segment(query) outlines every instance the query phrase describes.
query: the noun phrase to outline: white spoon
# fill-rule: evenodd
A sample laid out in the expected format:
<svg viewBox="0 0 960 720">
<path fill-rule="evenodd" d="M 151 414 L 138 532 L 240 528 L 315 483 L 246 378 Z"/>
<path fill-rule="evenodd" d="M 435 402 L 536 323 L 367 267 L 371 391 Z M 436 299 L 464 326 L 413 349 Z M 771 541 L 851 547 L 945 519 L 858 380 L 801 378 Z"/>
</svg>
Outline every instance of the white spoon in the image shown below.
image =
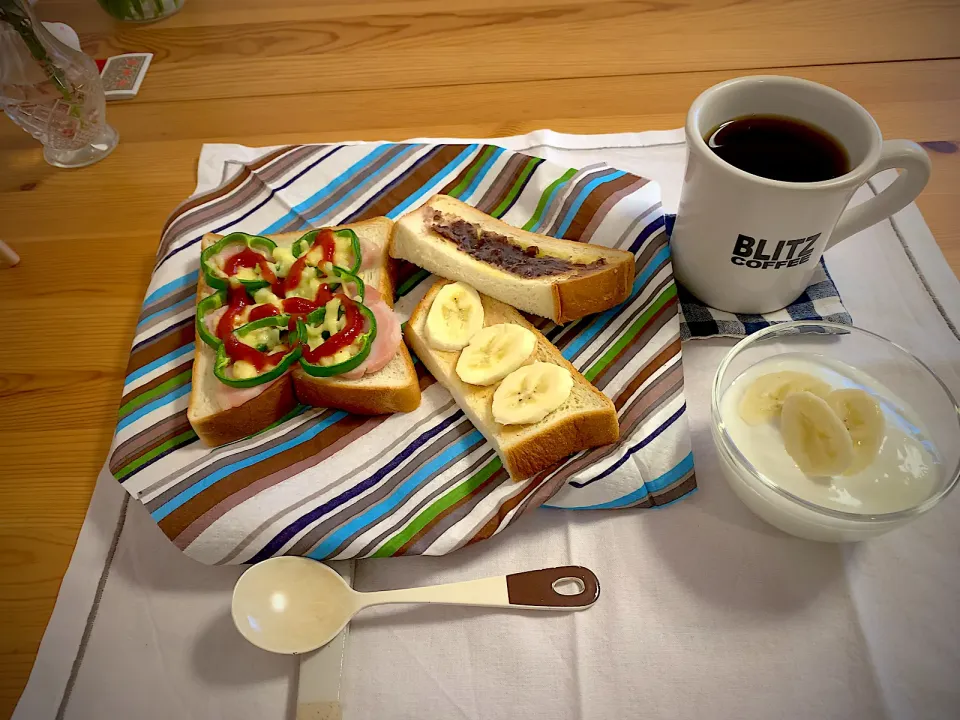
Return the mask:
<svg viewBox="0 0 960 720">
<path fill-rule="evenodd" d="M 360 610 L 373 605 L 396 603 L 431 603 L 550 610 L 581 610 L 589 607 L 597 600 L 600 591 L 598 579 L 590 570 L 577 566 L 557 567 L 444 585 L 377 592 L 358 592 L 349 587 L 337 573 L 322 563 L 299 557 L 278 557 L 252 566 L 239 578 L 233 593 L 232 618 L 243 636 L 256 646 L 275 653 L 294 654 L 309 652 L 330 642 Z M 559 593 L 556 587 L 570 584 L 576 587 L 576 594 Z"/>
</svg>

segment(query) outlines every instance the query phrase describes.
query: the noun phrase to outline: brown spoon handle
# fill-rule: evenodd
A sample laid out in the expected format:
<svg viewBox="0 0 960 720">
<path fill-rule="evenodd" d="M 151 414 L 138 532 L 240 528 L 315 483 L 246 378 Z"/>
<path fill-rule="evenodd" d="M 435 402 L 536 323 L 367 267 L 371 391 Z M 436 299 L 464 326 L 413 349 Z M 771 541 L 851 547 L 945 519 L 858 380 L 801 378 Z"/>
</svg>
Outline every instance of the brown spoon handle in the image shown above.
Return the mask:
<svg viewBox="0 0 960 720">
<path fill-rule="evenodd" d="M 596 602 L 600 593 L 599 580 L 591 570 L 581 566 L 562 566 L 506 575 L 506 582 L 509 601 L 511 605 L 535 608 L 588 608 Z M 567 579 L 582 587 L 576 594 L 565 594 L 557 591 L 556 586 Z"/>
</svg>

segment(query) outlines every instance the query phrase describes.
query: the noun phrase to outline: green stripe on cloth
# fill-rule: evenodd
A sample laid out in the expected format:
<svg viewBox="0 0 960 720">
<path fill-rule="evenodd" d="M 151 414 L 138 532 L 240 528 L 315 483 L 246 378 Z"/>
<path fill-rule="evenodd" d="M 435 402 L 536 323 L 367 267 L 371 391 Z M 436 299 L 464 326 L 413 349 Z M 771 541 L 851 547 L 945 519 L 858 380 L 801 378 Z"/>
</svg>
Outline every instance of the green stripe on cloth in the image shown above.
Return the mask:
<svg viewBox="0 0 960 720">
<path fill-rule="evenodd" d="M 187 444 L 197 438 L 197 434 L 191 429 L 170 439 L 141 456 L 138 457 L 115 473 L 114 476 L 117 480 L 121 481 L 140 467 L 160 455 L 169 450 L 177 448 Z"/>
<path fill-rule="evenodd" d="M 428 277 L 430 273 L 426 270 L 420 269 L 415 273 L 403 282 L 396 292 L 397 297 L 402 297 L 408 293 L 418 285 L 422 281 Z"/>
<path fill-rule="evenodd" d="M 285 415 L 254 434 L 254 435 L 258 435 L 268 431 L 299 415 L 303 412 L 311 408 L 311 406 L 298 403 L 294 408 Z"/>
<path fill-rule="evenodd" d="M 122 419 L 132 411 L 152 400 L 165 394 L 174 388 L 179 387 L 190 381 L 192 372 L 192 369 L 183 372 L 171 378 L 165 382 L 146 392 L 132 399 L 122 406 L 120 408 L 118 412 L 119 418 Z"/>
<path fill-rule="evenodd" d="M 409 523 L 405 528 L 395 535 L 375 552 L 371 557 L 387 557 L 393 555 L 418 533 L 426 527 L 439 515 L 460 500 L 468 496 L 485 483 L 501 466 L 501 462 L 498 456 L 491 461 L 474 475 L 449 491 L 426 508 Z"/>
<path fill-rule="evenodd" d="M 671 283 L 657 298 L 651 306 L 634 322 L 626 333 L 593 365 L 583 374 L 587 380 L 593 381 L 618 355 L 646 325 L 655 314 L 670 300 L 676 296 L 676 285 Z"/>
<path fill-rule="evenodd" d="M 490 156 L 495 150 L 495 146 L 488 145 L 483 152 L 473 163 L 469 171 L 459 184 L 451 190 L 449 196 L 457 197 L 468 188 L 473 179 Z"/>
<path fill-rule="evenodd" d="M 558 186 L 567 182 L 577 173 L 576 169 L 571 168 L 547 187 L 541 196 L 534 214 L 531 218 L 521 229 L 528 231 L 532 230 L 540 221 L 550 198 L 552 197 L 553 192 Z"/>
<path fill-rule="evenodd" d="M 531 158 L 527 163 L 517 180 L 507 195 L 495 209 L 490 213 L 493 217 L 500 218 L 511 207 L 533 171 L 544 161 L 540 158 Z"/>
</svg>

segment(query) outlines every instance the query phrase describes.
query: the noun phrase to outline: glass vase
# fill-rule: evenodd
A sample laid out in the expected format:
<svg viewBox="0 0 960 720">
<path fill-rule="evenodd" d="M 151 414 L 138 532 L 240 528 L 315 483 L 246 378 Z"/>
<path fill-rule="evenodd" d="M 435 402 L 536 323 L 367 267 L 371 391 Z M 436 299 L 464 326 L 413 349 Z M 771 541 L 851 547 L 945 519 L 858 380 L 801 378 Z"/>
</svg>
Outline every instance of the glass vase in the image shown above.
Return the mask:
<svg viewBox="0 0 960 720">
<path fill-rule="evenodd" d="M 45 161 L 54 166 L 68 168 L 84 167 L 105 158 L 116 146 L 119 138 L 117 132 L 106 123 L 105 100 L 99 73 L 93 59 L 59 41 L 38 21 L 27 0 L 0 0 L 0 31 L 4 55 L 4 67 L 0 73 L 0 106 L 14 122 L 43 144 Z"/>
</svg>

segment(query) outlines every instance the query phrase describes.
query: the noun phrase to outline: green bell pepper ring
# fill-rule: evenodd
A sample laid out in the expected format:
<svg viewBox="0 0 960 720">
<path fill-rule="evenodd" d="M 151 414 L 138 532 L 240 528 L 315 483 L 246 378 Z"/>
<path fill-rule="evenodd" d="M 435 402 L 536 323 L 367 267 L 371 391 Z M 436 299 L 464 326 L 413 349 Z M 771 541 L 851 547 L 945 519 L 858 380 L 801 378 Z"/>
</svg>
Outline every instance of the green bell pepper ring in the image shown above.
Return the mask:
<svg viewBox="0 0 960 720">
<path fill-rule="evenodd" d="M 225 236 L 201 252 L 201 269 L 207 284 L 216 289 L 228 289 L 230 285 L 230 279 L 224 272 L 213 264 L 212 257 L 231 244 L 243 243 L 246 248 L 253 250 L 260 249 L 267 250 L 269 254 L 266 260 L 272 263 L 273 251 L 277 246 L 273 241 L 265 237 L 252 235 L 241 232 L 234 232 Z M 261 288 L 271 286 L 271 281 L 264 279 L 238 281 L 251 293 Z"/>
<path fill-rule="evenodd" d="M 356 274 L 362 263 L 362 253 L 358 237 L 352 229 L 340 229 L 342 230 L 331 231 L 334 237 L 335 251 L 342 251 L 348 249 L 353 253 L 353 261 L 350 266 L 343 265 L 350 272 Z M 328 229 L 322 228 L 307 232 L 292 244 L 291 250 L 294 256 L 298 258 L 308 252 L 313 246 L 318 234 Z"/>
<path fill-rule="evenodd" d="M 294 344 L 275 366 L 253 377 L 240 379 L 227 375 L 227 370 L 231 367 L 233 360 L 227 351 L 226 343 L 222 343 L 217 349 L 217 354 L 214 366 L 214 373 L 218 380 L 231 387 L 240 388 L 248 388 L 271 381 L 279 377 L 290 368 L 293 363 L 300 357 L 301 351 L 297 333 L 289 333 L 288 338 Z M 289 327 L 290 315 L 279 315 L 260 319 L 237 328 L 231 333 L 233 337 L 232 342 L 241 343 L 241 338 L 253 331 L 268 327 L 279 327 L 282 333 Z"/>
<path fill-rule="evenodd" d="M 217 349 L 222 344 L 215 331 L 211 331 L 206 325 L 205 318 L 208 314 L 217 310 L 227 305 L 228 298 L 228 294 L 226 290 L 220 290 L 206 297 L 197 304 L 196 313 L 196 328 L 197 332 L 203 341 L 211 347 Z"/>
<path fill-rule="evenodd" d="M 365 321 L 365 328 L 357 338 L 352 341 L 351 346 L 358 340 L 362 342 L 359 351 L 343 362 L 332 365 L 321 365 L 310 362 L 305 356 L 301 355 L 300 360 L 300 365 L 307 374 L 317 377 L 331 377 L 353 370 L 362 364 L 369 355 L 377 333 L 376 319 L 371 310 L 359 303 L 355 303 Z M 317 325 L 322 323 L 325 318 L 326 307 L 318 309 L 307 316 L 306 321 L 298 319 L 298 330 L 301 346 L 306 348 L 305 352 L 309 353 L 309 340 L 307 332 L 307 325 Z"/>
<path fill-rule="evenodd" d="M 365 285 L 361 278 L 357 275 L 341 267 L 335 266 L 332 269 L 332 274 L 326 274 L 320 277 L 320 284 L 327 284 L 330 288 L 331 292 L 342 292 L 353 300 L 357 297 L 361 298 L 358 302 L 362 302 L 365 295 Z M 355 295 L 347 292 L 344 286 L 353 282 L 355 290 Z"/>
</svg>

